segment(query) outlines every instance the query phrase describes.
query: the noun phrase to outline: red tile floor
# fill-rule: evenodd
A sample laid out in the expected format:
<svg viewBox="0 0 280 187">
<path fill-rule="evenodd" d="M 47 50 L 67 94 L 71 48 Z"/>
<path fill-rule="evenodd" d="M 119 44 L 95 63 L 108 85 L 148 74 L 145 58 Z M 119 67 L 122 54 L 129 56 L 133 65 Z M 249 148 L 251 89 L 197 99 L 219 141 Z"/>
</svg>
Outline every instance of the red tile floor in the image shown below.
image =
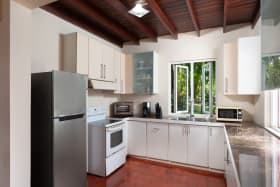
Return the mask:
<svg viewBox="0 0 280 187">
<path fill-rule="evenodd" d="M 226 187 L 225 180 L 222 174 L 217 174 L 180 167 L 165 164 L 161 164 L 149 161 L 133 158 L 128 158 L 126 164 L 108 177 L 105 178 L 92 175 L 88 175 L 88 187 Z"/>
</svg>

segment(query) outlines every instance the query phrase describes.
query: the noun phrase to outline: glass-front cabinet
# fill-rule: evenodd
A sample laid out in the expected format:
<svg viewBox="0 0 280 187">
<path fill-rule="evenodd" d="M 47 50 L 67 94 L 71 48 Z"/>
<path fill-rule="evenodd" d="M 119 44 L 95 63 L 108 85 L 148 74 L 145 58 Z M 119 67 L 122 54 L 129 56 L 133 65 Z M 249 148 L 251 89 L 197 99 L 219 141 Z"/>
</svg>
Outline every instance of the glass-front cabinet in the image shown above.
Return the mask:
<svg viewBox="0 0 280 187">
<path fill-rule="evenodd" d="M 140 94 L 154 94 L 158 93 L 158 65 L 157 67 L 158 56 L 156 52 L 151 51 L 151 52 L 134 53 L 132 56 L 133 70 L 133 93 Z"/>
</svg>

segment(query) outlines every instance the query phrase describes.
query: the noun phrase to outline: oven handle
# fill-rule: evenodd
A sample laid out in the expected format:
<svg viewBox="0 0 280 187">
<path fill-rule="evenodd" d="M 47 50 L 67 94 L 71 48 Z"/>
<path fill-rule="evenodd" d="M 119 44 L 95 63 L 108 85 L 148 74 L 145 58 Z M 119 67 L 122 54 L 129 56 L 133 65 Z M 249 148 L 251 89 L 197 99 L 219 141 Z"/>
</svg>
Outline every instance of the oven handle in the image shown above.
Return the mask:
<svg viewBox="0 0 280 187">
<path fill-rule="evenodd" d="M 110 127 L 106 128 L 106 132 L 115 132 L 123 129 L 123 124 L 120 124 L 113 127 Z"/>
</svg>

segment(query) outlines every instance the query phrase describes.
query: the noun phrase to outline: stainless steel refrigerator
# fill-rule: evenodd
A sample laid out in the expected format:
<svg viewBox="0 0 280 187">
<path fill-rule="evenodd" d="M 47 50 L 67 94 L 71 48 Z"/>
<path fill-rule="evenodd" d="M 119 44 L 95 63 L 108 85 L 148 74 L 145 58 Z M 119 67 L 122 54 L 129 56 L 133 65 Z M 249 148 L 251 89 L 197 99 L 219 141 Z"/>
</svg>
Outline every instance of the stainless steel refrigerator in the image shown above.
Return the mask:
<svg viewBox="0 0 280 187">
<path fill-rule="evenodd" d="M 31 95 L 31 182 L 31 187 L 87 187 L 86 170 L 86 102 L 87 76 L 72 73 L 53 71 L 54 72 L 38 73 L 32 74 Z"/>
</svg>

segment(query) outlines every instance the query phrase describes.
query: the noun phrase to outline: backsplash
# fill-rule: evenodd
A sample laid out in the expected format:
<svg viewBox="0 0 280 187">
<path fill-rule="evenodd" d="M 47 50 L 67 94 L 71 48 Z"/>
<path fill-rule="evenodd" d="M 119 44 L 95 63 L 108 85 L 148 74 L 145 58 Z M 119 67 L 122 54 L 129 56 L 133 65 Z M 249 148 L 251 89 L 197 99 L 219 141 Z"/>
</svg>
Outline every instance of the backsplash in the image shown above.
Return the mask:
<svg viewBox="0 0 280 187">
<path fill-rule="evenodd" d="M 120 100 L 120 96 L 117 94 L 113 94 L 113 92 L 111 91 L 102 91 L 98 90 L 88 89 L 88 107 L 95 106 L 105 106 L 106 110 L 106 115 L 109 116 L 110 116 L 110 106 L 111 104 Z"/>
</svg>

